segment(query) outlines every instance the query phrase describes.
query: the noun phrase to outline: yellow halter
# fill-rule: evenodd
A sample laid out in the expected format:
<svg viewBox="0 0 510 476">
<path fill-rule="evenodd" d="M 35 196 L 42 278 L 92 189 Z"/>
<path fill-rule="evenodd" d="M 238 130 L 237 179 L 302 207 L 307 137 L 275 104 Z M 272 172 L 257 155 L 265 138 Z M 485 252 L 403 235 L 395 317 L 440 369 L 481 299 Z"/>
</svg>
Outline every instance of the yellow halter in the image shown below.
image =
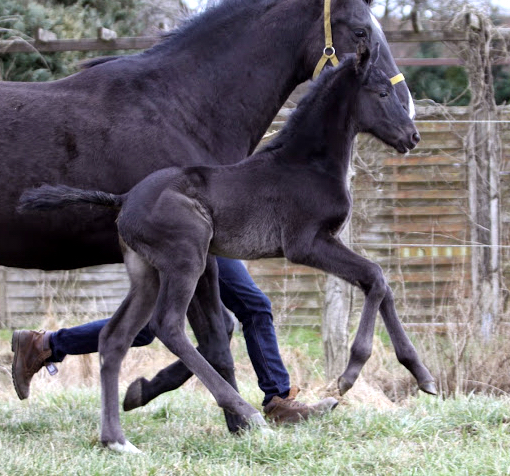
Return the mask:
<svg viewBox="0 0 510 476">
<path fill-rule="evenodd" d="M 390 79 L 391 84 L 394 85 L 400 82 L 405 81 L 405 78 L 403 74 L 401 73 L 400 73 L 395 76 L 391 78 Z"/>
<path fill-rule="evenodd" d="M 313 79 L 317 78 L 329 60 L 336 67 L 339 63 L 333 44 L 331 26 L 331 0 L 324 0 L 324 23 L 325 41 L 325 45 L 322 56 L 317 64 L 313 74 Z M 391 84 L 394 85 L 405 80 L 404 74 L 400 73 L 390 79 Z"/>
</svg>

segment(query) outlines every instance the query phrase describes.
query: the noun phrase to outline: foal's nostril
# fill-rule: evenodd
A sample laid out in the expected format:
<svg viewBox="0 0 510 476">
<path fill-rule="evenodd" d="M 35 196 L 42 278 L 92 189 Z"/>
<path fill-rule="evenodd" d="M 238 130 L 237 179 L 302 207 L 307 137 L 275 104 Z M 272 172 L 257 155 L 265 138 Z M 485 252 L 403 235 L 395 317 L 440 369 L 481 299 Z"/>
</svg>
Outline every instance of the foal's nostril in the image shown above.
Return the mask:
<svg viewBox="0 0 510 476">
<path fill-rule="evenodd" d="M 415 132 L 412 137 L 414 143 L 417 144 L 421 139 L 421 138 L 418 132 Z"/>
</svg>

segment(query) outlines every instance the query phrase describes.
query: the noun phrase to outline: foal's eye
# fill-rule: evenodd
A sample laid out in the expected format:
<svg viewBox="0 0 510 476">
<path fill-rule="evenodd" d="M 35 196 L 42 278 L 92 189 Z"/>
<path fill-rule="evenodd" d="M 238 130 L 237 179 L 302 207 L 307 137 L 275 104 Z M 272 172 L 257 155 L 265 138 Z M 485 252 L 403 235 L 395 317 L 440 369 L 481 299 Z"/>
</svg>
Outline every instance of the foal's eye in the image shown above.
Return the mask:
<svg viewBox="0 0 510 476">
<path fill-rule="evenodd" d="M 353 30 L 355 35 L 359 38 L 365 38 L 367 37 L 367 33 L 366 30 L 359 28 Z"/>
<path fill-rule="evenodd" d="M 382 99 L 383 98 L 388 96 L 388 92 L 383 91 L 385 92 L 380 92 L 379 95 Z"/>
</svg>

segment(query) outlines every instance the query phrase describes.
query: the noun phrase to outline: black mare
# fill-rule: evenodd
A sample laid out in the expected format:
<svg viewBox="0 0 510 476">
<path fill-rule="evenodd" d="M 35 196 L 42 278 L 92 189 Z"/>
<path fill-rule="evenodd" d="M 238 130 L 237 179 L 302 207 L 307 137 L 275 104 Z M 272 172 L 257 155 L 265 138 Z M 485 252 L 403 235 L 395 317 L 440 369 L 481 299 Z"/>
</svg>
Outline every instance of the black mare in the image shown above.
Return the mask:
<svg viewBox="0 0 510 476">
<path fill-rule="evenodd" d="M 117 225 L 132 286 L 128 295 L 101 336 L 102 442 L 114 449 L 135 449 L 125 439 L 120 425 L 118 409 L 118 375 L 121 362 L 134 337 L 149 320 L 160 338 L 211 391 L 220 407 L 251 423 L 265 424 L 260 413 L 244 401 L 207 362 L 193 346 L 185 334 L 185 314 L 197 283 L 211 257 L 209 253 L 240 259 L 253 259 L 284 256 L 293 262 L 315 267 L 344 279 L 362 289 L 366 296 L 358 330 L 347 367 L 339 381 L 340 389 L 344 391 L 351 387 L 371 353 L 375 319 L 379 309 L 391 337 L 399 360 L 411 371 L 424 391 L 435 391 L 433 379 L 403 330 L 395 310 L 392 293 L 379 266 L 351 251 L 335 237 L 351 214 L 351 200 L 346 181 L 354 138 L 358 132 L 369 132 L 402 153 L 414 148 L 420 138 L 412 121 L 405 112 L 388 77 L 371 63 L 369 49 L 360 47 L 357 55 L 350 55 L 339 66 L 324 73 L 308 96 L 302 101 L 279 136 L 259 152 L 238 164 L 223 166 L 198 166 L 164 169 L 153 173 L 123 195 L 58 186 L 45 185 L 25 192 L 20 199 L 21 209 L 53 209 L 81 202 L 98 204 L 120 209 Z"/>
<path fill-rule="evenodd" d="M 61 80 L 45 83 L 22 83 L 0 82 L 0 165 L 1 169 L 0 206 L 0 265 L 23 268 L 66 269 L 122 261 L 113 211 L 83 206 L 43 215 L 17 214 L 15 208 L 22 190 L 45 183 L 60 183 L 81 188 L 96 188 L 122 194 L 153 171 L 174 165 L 227 164 L 239 162 L 253 151 L 274 116 L 296 85 L 310 78 L 324 50 L 324 0 L 226 0 L 219 5 L 192 19 L 152 48 L 140 54 L 100 59 L 91 63 L 85 70 Z M 188 310 L 188 317 L 199 342 L 200 351 L 232 385 L 236 385 L 226 326 L 231 324 L 209 293 L 216 270 L 208 267 Z M 381 29 L 370 10 L 371 0 L 331 0 L 331 19 L 333 43 L 338 55 L 354 51 L 360 41 L 381 45 L 378 64 L 390 78 L 399 73 Z M 191 376 L 189 370 L 179 362 L 159 373 L 151 382 L 139 379 L 130 388 L 128 409 L 141 405 L 164 391 L 178 387 Z M 411 116 L 413 111 L 408 88 L 403 80 L 395 86 L 400 102 Z M 236 430 L 237 423 L 230 420 L 229 429 Z"/>
</svg>

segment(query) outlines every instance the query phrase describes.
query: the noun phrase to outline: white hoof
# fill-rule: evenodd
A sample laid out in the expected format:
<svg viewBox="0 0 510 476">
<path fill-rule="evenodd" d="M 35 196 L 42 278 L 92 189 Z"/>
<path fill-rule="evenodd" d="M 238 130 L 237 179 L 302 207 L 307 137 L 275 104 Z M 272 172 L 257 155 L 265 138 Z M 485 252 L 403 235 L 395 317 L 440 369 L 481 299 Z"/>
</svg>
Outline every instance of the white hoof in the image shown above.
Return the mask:
<svg viewBox="0 0 510 476">
<path fill-rule="evenodd" d="M 123 453 L 138 454 L 142 453 L 141 451 L 127 440 L 126 440 L 124 444 L 117 442 L 113 442 L 115 443 L 109 442 L 107 445 L 108 449 L 109 449 L 116 452 Z"/>
<path fill-rule="evenodd" d="M 260 412 L 259 412 L 252 414 L 249 418 L 248 422 L 251 427 L 268 427 L 267 423 L 264 418 Z"/>
<path fill-rule="evenodd" d="M 263 426 L 265 427 L 258 427 L 257 430 L 264 438 L 269 437 L 273 437 L 271 436 L 275 435 L 275 431 L 268 426 Z"/>
</svg>

